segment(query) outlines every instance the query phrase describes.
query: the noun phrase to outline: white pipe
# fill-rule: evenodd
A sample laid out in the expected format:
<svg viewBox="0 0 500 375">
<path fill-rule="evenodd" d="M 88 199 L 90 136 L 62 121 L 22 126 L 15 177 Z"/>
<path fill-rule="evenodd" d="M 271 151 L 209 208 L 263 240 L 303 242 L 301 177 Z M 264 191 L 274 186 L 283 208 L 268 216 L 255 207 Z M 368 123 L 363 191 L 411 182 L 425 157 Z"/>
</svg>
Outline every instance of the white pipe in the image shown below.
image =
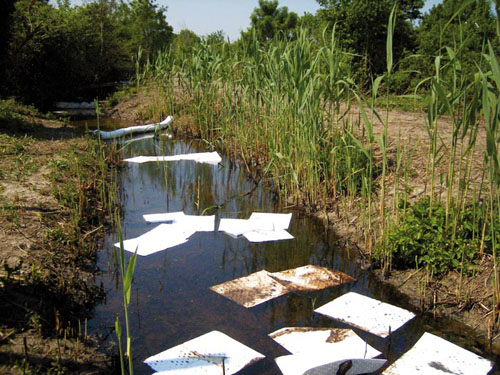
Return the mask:
<svg viewBox="0 0 500 375">
<path fill-rule="evenodd" d="M 166 119 L 158 123 L 143 125 L 138 125 L 130 127 L 118 129 L 116 130 L 107 132 L 105 131 L 94 130 L 94 135 L 99 136 L 103 139 L 110 139 L 132 134 L 138 133 L 142 133 L 154 131 L 158 128 L 163 129 L 167 128 L 170 123 L 171 123 L 173 119 L 170 115 Z"/>
</svg>

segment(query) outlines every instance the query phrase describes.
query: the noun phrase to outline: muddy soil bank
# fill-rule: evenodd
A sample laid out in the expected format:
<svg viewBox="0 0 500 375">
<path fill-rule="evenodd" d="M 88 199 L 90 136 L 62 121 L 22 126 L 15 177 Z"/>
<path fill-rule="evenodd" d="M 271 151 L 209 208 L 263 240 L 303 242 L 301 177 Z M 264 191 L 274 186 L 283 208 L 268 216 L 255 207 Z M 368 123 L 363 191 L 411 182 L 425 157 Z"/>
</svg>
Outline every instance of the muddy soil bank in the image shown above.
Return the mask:
<svg viewBox="0 0 500 375">
<path fill-rule="evenodd" d="M 47 118 L 31 109 L 21 109 L 19 113 L 13 113 L 0 121 L 0 305 L 0 374 L 40 373 L 97 374 L 110 373 L 113 364 L 108 355 L 103 354 L 97 339 L 86 336 L 86 319 L 95 303 L 104 298 L 100 288 L 95 285 L 95 262 L 97 251 L 108 221 L 102 198 L 100 183 L 109 178 L 96 161 L 96 143 L 84 136 L 82 130 L 73 128 L 64 122 Z"/>
<path fill-rule="evenodd" d="M 304 211 L 319 218 L 337 232 L 345 247 L 356 250 L 360 255 L 360 267 L 371 268 L 380 281 L 390 284 L 408 296 L 417 309 L 437 317 L 451 317 L 470 327 L 486 342 L 493 343 L 495 352 L 500 352 L 500 342 L 498 333 L 491 329 L 492 323 L 499 317 L 494 316 L 492 299 L 493 261 L 490 255 L 485 254 L 477 263 L 474 272 L 463 274 L 453 271 L 438 277 L 430 275 L 423 270 L 413 270 L 382 272 L 372 261 L 369 249 L 364 246 L 364 224 L 357 201 L 350 202 L 347 207 L 339 201 L 330 200 L 315 207 L 302 205 Z M 425 169 L 429 142 L 425 124 L 425 114 L 392 110 L 388 115 L 389 157 L 396 155 L 396 145 L 400 142 L 404 150 L 410 151 L 415 162 L 409 177 L 408 185 L 412 187 L 408 197 L 410 202 L 419 200 L 425 196 L 425 190 L 429 183 L 429 177 L 417 172 Z M 109 116 L 130 121 L 141 122 L 158 121 L 163 114 L 155 113 L 162 108 L 160 95 L 154 90 L 140 90 L 120 99 L 119 103 L 107 112 Z M 480 150 L 485 143 L 485 133 L 480 131 L 474 156 L 471 179 L 471 186 L 479 182 L 483 158 Z M 173 131 L 186 136 L 190 136 L 189 123 L 191 119 L 182 113 L 174 114 Z M 439 126 L 441 139 L 445 142 L 450 141 L 452 125 L 448 118 L 441 118 Z M 266 163 L 260 160 L 246 160 L 247 170 L 258 175 L 257 169 Z M 393 203 L 393 188 L 389 185 L 386 197 L 386 207 L 391 207 Z M 224 147 L 228 153 L 238 149 L 238 145 L 231 145 L 232 140 L 226 140 Z M 380 134 L 383 130 L 383 123 L 374 123 L 374 134 Z M 437 168 L 439 173 L 446 170 L 448 161 L 443 158 L 442 165 Z M 374 208 L 371 219 L 374 223 L 378 221 L 378 210 Z M 354 119 L 359 115 L 355 107 L 351 112 Z M 297 201 L 289 201 L 287 205 L 300 205 Z M 394 182 L 395 178 L 389 174 L 386 180 Z M 446 195 L 446 191 L 441 191 L 442 197 Z"/>
</svg>

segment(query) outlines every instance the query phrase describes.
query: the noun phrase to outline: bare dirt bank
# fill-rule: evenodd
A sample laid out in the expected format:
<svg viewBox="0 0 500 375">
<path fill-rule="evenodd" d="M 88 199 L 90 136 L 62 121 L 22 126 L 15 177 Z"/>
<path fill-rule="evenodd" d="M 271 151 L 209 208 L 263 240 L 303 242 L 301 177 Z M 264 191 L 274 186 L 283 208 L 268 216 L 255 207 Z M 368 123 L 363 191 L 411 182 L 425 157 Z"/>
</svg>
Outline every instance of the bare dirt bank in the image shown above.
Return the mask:
<svg viewBox="0 0 500 375">
<path fill-rule="evenodd" d="M 95 258 L 107 219 L 100 197 L 98 181 L 105 179 L 94 158 L 96 144 L 84 137 L 81 130 L 73 128 L 61 121 L 49 120 L 29 111 L 11 118 L 5 119 L 0 123 L 0 304 L 0 374 L 38 373 L 99 374 L 109 373 L 112 364 L 109 356 L 101 353 L 96 340 L 86 336 L 86 319 L 93 305 L 103 297 L 102 292 L 94 284 Z"/>
</svg>

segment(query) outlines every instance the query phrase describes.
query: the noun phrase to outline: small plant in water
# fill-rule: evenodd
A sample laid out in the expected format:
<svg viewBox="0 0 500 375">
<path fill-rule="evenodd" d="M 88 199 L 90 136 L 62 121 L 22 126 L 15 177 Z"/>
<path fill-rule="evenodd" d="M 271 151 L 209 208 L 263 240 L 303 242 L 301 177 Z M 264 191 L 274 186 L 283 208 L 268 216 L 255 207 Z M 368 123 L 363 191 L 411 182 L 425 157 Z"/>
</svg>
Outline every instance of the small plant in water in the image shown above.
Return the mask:
<svg viewBox="0 0 500 375">
<path fill-rule="evenodd" d="M 128 373 L 132 375 L 133 373 L 133 363 L 131 349 L 131 338 L 129 326 L 128 307 L 130 303 L 131 289 L 136 262 L 137 252 L 135 252 L 128 262 L 127 267 L 125 264 L 125 259 L 123 241 L 120 219 L 118 214 L 116 213 L 116 217 L 120 246 L 120 269 L 122 277 L 122 289 L 124 305 L 125 326 L 127 339 L 126 344 L 126 352 L 125 354 L 128 360 Z M 121 373 L 125 374 L 124 354 L 121 339 L 121 324 L 118 315 L 115 322 L 115 327 L 119 349 Z"/>
</svg>

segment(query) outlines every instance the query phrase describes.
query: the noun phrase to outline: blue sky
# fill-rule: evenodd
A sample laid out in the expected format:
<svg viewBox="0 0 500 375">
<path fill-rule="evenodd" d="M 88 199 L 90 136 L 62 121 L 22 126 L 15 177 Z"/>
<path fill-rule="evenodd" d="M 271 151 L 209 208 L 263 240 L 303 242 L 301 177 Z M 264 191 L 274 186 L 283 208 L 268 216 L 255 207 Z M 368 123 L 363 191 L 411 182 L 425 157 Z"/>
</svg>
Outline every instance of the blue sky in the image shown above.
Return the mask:
<svg viewBox="0 0 500 375">
<path fill-rule="evenodd" d="M 169 7 L 166 14 L 168 23 L 174 27 L 174 32 L 179 32 L 182 28 L 187 28 L 199 35 L 205 35 L 218 30 L 223 30 L 225 34 L 233 41 L 239 37 L 240 31 L 245 30 L 249 27 L 250 21 L 250 16 L 254 8 L 258 6 L 258 0 L 158 0 L 158 4 Z M 279 0 L 280 6 L 287 6 L 290 11 L 295 11 L 300 17 L 305 12 L 315 13 L 319 6 L 316 0 Z M 435 4 L 441 2 L 441 0 L 427 0 L 423 11 L 430 9 Z"/>
</svg>

